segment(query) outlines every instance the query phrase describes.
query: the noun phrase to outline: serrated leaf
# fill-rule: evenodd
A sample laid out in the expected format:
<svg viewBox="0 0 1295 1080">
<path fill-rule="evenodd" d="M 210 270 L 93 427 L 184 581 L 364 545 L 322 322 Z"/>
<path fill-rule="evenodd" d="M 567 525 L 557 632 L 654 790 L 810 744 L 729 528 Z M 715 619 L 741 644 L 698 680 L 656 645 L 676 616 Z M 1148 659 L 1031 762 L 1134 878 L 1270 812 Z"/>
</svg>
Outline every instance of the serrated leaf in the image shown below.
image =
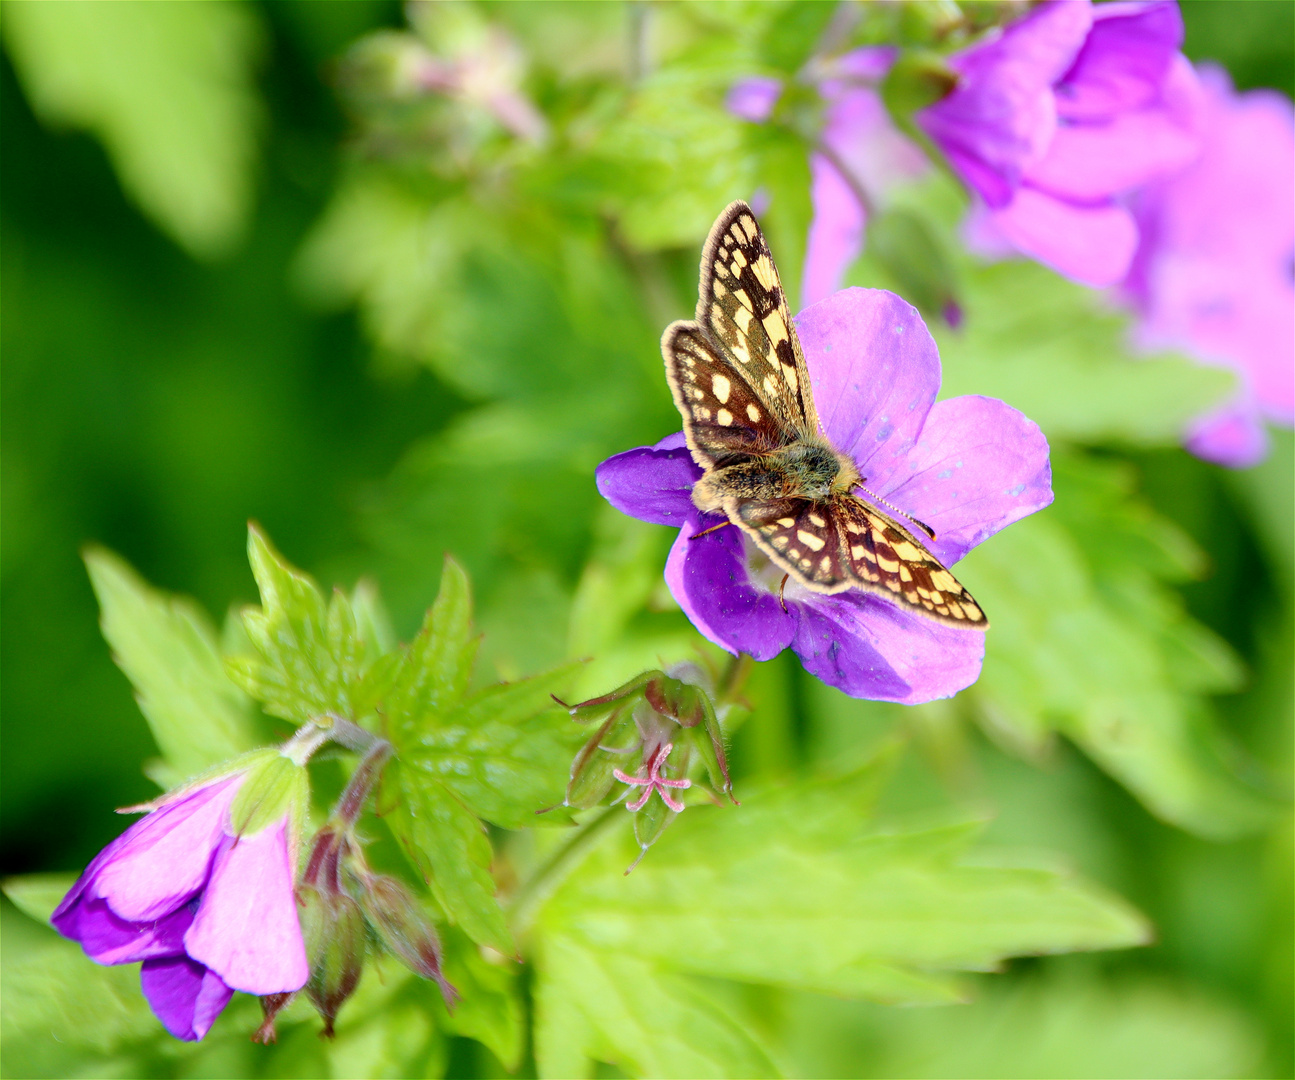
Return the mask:
<svg viewBox="0 0 1295 1080">
<path fill-rule="evenodd" d="M 1100 485 L 1107 468 L 1078 459 L 1058 458 L 1056 508 L 1014 525 L 959 563 L 959 574 L 992 613 L 994 629 L 987 639 L 985 668 L 972 693 L 990 733 L 1027 754 L 1038 754 L 1055 731 L 1064 732 L 1158 816 L 1206 836 L 1227 837 L 1259 827 L 1271 816 L 1265 800 L 1238 781 L 1217 748 L 1219 739 L 1202 694 L 1237 688 L 1239 663 L 1223 641 L 1187 616 L 1180 599 L 1163 586 L 1163 579 L 1184 577 L 1200 561 L 1190 542 L 1111 486 L 1099 499 L 1084 496 L 1083 485 Z"/>
<path fill-rule="evenodd" d="M 836 789 L 802 785 L 780 794 L 746 798 L 740 811 L 696 807 L 683 814 L 628 879 L 620 875 L 630 853 L 626 843 L 606 844 L 568 879 L 539 915 L 544 935 L 567 939 L 600 955 L 621 953 L 686 972 L 896 1002 L 948 1002 L 961 996 L 953 972 L 993 969 L 1011 955 L 1136 946 L 1149 938 L 1147 922 L 1123 902 L 1086 883 L 1053 870 L 988 861 L 967 851 L 979 827 L 974 823 L 890 834 L 843 830 Z"/>
<path fill-rule="evenodd" d="M 632 1076 L 687 1077 L 781 1076 L 766 1050 L 693 981 L 626 955 L 593 950 L 559 938 L 544 945 L 537 992 L 536 1054 L 540 1077 L 593 1077 L 593 1061 L 610 1063 Z"/>
<path fill-rule="evenodd" d="M 263 34 L 255 9 L 233 3 L 167 4 L 72 2 L 22 5 L 4 16 L 5 40 L 22 83 L 38 115 L 48 123 L 88 129 L 103 142 L 127 193 L 160 225 L 193 254 L 207 258 L 227 252 L 240 233 L 253 198 L 252 174 L 263 110 L 254 86 L 254 68 L 262 50 Z"/>
<path fill-rule="evenodd" d="M 115 661 L 129 679 L 165 762 L 165 779 L 173 785 L 257 745 L 255 711 L 250 698 L 227 676 L 218 650 L 216 632 L 206 614 L 190 600 L 165 594 L 148 586 L 123 560 L 102 548 L 88 548 L 84 558 L 101 611 L 101 626 Z"/>
<path fill-rule="evenodd" d="M 360 719 L 355 709 L 356 690 L 363 678 L 364 647 L 348 597 L 338 589 L 327 604 L 321 589 L 311 578 L 288 564 L 257 526 L 250 525 L 248 546 L 249 560 L 261 593 L 262 607 L 244 610 L 243 625 L 257 655 L 227 657 L 226 669 L 234 680 L 261 703 L 267 712 L 298 723 L 331 711 L 351 719 Z"/>
<path fill-rule="evenodd" d="M 427 613 L 422 628 L 403 656 L 384 695 L 386 715 L 392 740 L 398 752 L 413 748 L 420 734 L 427 726 L 438 724 L 446 712 L 458 704 L 468 687 L 478 643 L 471 636 L 472 603 L 470 586 L 466 573 L 454 559 L 446 555 L 438 597 Z"/>
<path fill-rule="evenodd" d="M 504 828 L 521 828 L 536 824 L 535 812 L 561 802 L 571 760 L 586 734 L 552 701 L 551 692 L 569 687 L 579 666 L 571 663 L 548 673 L 512 683 L 497 684 L 483 689 L 439 720 L 424 727 L 416 745 L 405 754 L 407 768 L 445 784 L 476 814 Z"/>
<path fill-rule="evenodd" d="M 386 820 L 418 871 L 423 875 L 448 917 L 472 939 L 510 956 L 516 951 L 495 893 L 495 884 L 490 873 L 493 852 L 483 824 L 444 785 L 403 767 L 388 765 L 388 772 L 396 770 L 400 800 Z"/>
</svg>

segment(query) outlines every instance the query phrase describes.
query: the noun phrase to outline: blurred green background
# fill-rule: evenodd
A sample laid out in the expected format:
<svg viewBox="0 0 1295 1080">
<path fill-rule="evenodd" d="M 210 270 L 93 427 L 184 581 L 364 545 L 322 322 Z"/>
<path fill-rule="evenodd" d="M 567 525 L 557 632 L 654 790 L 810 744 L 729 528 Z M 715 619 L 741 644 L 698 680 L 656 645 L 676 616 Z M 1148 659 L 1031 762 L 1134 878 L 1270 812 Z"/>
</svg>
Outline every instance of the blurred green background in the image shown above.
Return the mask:
<svg viewBox="0 0 1295 1080">
<path fill-rule="evenodd" d="M 490 658 L 505 676 L 552 658 L 527 635 L 564 637 L 569 599 L 597 542 L 592 469 L 601 456 L 675 430 L 654 342 L 665 320 L 687 311 L 701 234 L 655 243 L 645 225 L 607 262 L 595 237 L 597 212 L 568 235 L 537 214 L 526 253 L 498 245 L 464 262 L 446 346 L 414 347 L 382 321 L 380 287 L 320 281 L 328 242 L 346 277 L 345 238 L 316 231 L 364 149 L 339 100 L 336 60 L 363 33 L 406 24 L 398 3 L 268 0 L 238 8 L 222 47 L 243 58 L 245 97 L 225 56 L 205 60 L 247 145 L 223 165 L 235 178 L 198 208 L 160 205 L 122 165 L 149 170 L 147 116 L 134 134 L 59 114 L 54 90 L 38 119 L 26 53 L 40 34 L 8 26 L 0 81 L 3 365 L 0 699 L 3 875 L 79 869 L 122 825 L 111 809 L 153 796 L 139 763 L 155 752 L 146 726 L 97 629 L 97 609 L 78 552 L 90 540 L 115 549 L 160 588 L 194 595 L 215 615 L 256 597 L 244 554 L 246 520 L 258 519 L 292 560 L 328 583 L 376 577 L 405 636 L 432 597 L 444 547 L 466 559 L 482 594 Z M 897 811 L 956 795 L 996 814 L 989 837 L 1007 845 L 1046 846 L 1138 905 L 1158 927 L 1156 944 L 1130 953 L 1021 962 L 966 1009 L 908 1010 L 790 997 L 778 1007 L 786 1052 L 806 1075 L 1292 1075 L 1290 817 L 1219 840 L 1166 823 L 1067 741 L 1025 762 L 969 727 L 950 737 L 934 710 L 925 736 L 932 752 L 905 765 Z M 1278 432 L 1271 460 L 1246 474 L 1225 474 L 1155 440 L 1074 436 L 1085 469 L 1114 467 L 1141 499 L 1130 516 L 1175 522 L 1205 556 L 1168 591 L 1236 653 L 1246 675 L 1204 691 L 1242 777 L 1280 802 L 1290 780 L 1292 439 Z M 756 716 L 735 751 L 748 775 L 784 760 L 809 767 L 894 724 L 893 713 L 824 697 L 791 663 L 778 660 L 755 680 Z M 638 14 L 633 6 L 484 5 L 570 77 L 535 75 L 536 100 L 573 109 L 597 98 L 599 77 L 622 62 L 599 54 Z M 1187 54 L 1225 63 L 1239 87 L 1292 88 L 1292 4 L 1186 1 Z M 522 417 L 551 427 L 532 465 L 475 456 L 472 440 L 516 429 Z M 588 249 L 589 292 L 545 278 L 546 250 Z M 578 203 L 593 174 L 543 177 L 548 200 Z M 785 722 L 760 729 L 759 692 L 778 702 Z M 490 236 L 497 223 L 469 216 L 456 226 Z M 791 216 L 769 222 L 774 243 L 794 233 Z M 451 1071 L 478 1067 L 453 1057 Z"/>
</svg>

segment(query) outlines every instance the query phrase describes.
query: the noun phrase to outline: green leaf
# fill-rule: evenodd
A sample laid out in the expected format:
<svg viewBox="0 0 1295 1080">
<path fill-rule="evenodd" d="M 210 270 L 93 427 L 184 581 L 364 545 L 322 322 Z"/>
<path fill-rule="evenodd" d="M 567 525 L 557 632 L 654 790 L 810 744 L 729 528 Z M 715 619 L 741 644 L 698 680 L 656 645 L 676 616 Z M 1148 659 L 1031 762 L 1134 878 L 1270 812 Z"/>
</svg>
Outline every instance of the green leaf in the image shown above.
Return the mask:
<svg viewBox="0 0 1295 1080">
<path fill-rule="evenodd" d="M 53 1037 L 59 1042 L 103 1054 L 159 1034 L 159 1026 L 141 994 L 138 979 L 138 965 L 102 966 L 90 962 L 75 943 L 52 938 L 46 944 L 24 950 L 17 956 L 6 956 L 2 980 L 3 1037 L 7 1055 L 16 1043 Z"/>
<path fill-rule="evenodd" d="M 3 19 L 5 40 L 25 90 L 37 114 L 48 124 L 88 129 L 104 143 L 125 190 L 153 220 L 194 255 L 207 258 L 228 252 L 242 231 L 252 204 L 254 165 L 263 112 L 254 84 L 254 71 L 263 47 L 263 30 L 254 7 L 231 3 L 166 4 L 73 2 L 16 6 Z"/>
<path fill-rule="evenodd" d="M 249 560 L 261 593 L 262 608 L 247 608 L 242 615 L 245 630 L 259 656 L 233 656 L 225 661 L 229 674 L 270 713 L 298 723 L 331 711 L 353 720 L 359 719 L 354 707 L 363 672 L 364 647 L 349 600 L 339 589 L 327 604 L 316 582 L 287 563 L 256 525 L 250 525 L 248 542 Z"/>
<path fill-rule="evenodd" d="M 478 815 L 504 828 L 521 828 L 536 824 L 535 812 L 561 802 L 571 760 L 586 735 L 552 699 L 550 693 L 570 687 L 579 665 L 569 664 L 533 678 L 489 686 L 423 729 L 416 745 L 404 754 L 408 770 L 441 782 Z"/>
<path fill-rule="evenodd" d="M 444 1023 L 448 1029 L 461 1036 L 476 1039 L 488 1048 L 510 1072 L 516 1072 L 525 1048 L 526 1031 L 524 1010 L 519 994 L 516 966 L 507 962 L 490 962 L 475 945 L 463 935 L 452 929 L 444 935 L 446 975 L 462 997 Z"/>
<path fill-rule="evenodd" d="M 592 1061 L 606 1062 L 633 1076 L 686 1077 L 777 1076 L 781 1074 L 765 1050 L 692 979 L 661 970 L 657 965 L 625 955 L 587 948 L 567 939 L 546 940 L 542 951 L 536 1007 L 536 1054 L 540 1077 L 593 1077 Z"/>
<path fill-rule="evenodd" d="M 0 884 L 0 888 L 16 907 L 32 919 L 42 923 L 48 923 L 50 916 L 75 882 L 75 875 L 58 873 L 24 875 L 5 878 Z"/>
<path fill-rule="evenodd" d="M 460 926 L 473 940 L 511 956 L 516 951 L 495 894 L 495 884 L 490 873 L 493 852 L 485 829 L 475 815 L 457 800 L 446 786 L 393 762 L 387 772 L 396 772 L 400 802 L 385 819 L 452 922 Z"/>
<path fill-rule="evenodd" d="M 472 599 L 469 581 L 462 567 L 448 554 L 445 558 L 440 589 L 419 633 L 404 654 L 398 667 L 392 674 L 390 687 L 385 694 L 385 711 L 392 740 L 398 751 L 412 749 L 421 731 L 459 703 L 468 687 L 478 643 L 471 636 Z"/>
<path fill-rule="evenodd" d="M 1057 501 L 1049 511 L 1013 525 L 959 563 L 958 574 L 991 614 L 984 670 L 972 693 L 989 732 L 1020 752 L 1037 757 L 1055 730 L 1066 734 L 1158 816 L 1206 836 L 1227 837 L 1259 827 L 1270 819 L 1270 806 L 1233 775 L 1202 695 L 1237 689 L 1242 674 L 1238 662 L 1224 642 L 1185 614 L 1181 600 L 1162 583 L 1187 576 L 1200 565 L 1200 556 L 1184 535 L 1127 496 L 1128 481 L 1116 470 L 1080 458 L 1056 458 Z"/>
<path fill-rule="evenodd" d="M 1052 440 L 1064 439 L 1093 443 L 1113 441 L 1135 446 L 1177 445 L 1188 422 L 1227 396 L 1234 386 L 1233 377 L 1222 369 L 1203 367 L 1182 357 L 1134 357 L 1127 346 L 1128 320 L 1113 312 L 1101 293 L 1076 285 L 1032 262 L 1017 259 L 967 270 L 960 295 L 965 305 L 965 323 L 957 332 L 933 325 L 944 366 L 943 397 L 974 393 L 1000 398 L 1034 420 Z"/>
<path fill-rule="evenodd" d="M 101 626 L 116 662 L 132 683 L 139 704 L 165 761 L 164 773 L 156 777 L 170 786 L 250 749 L 257 741 L 253 703 L 225 672 L 218 650 L 216 632 L 208 617 L 194 602 L 152 589 L 121 559 L 102 548 L 90 547 L 84 555 L 90 578 L 101 608 Z"/>
<path fill-rule="evenodd" d="M 993 969 L 1012 955 L 1124 947 L 1148 941 L 1146 921 L 1116 897 L 1056 870 L 1029 867 L 968 850 L 979 826 L 969 823 L 915 831 L 867 832 L 861 826 L 881 764 L 861 775 L 831 784 L 809 784 L 745 799 L 740 811 L 695 807 L 684 812 L 628 879 L 621 875 L 631 853 L 626 843 L 604 845 L 565 882 L 539 915 L 545 939 L 561 938 L 603 956 L 622 954 L 696 974 L 896 1002 L 935 1003 L 959 1000 L 961 992 L 951 973 Z"/>
</svg>

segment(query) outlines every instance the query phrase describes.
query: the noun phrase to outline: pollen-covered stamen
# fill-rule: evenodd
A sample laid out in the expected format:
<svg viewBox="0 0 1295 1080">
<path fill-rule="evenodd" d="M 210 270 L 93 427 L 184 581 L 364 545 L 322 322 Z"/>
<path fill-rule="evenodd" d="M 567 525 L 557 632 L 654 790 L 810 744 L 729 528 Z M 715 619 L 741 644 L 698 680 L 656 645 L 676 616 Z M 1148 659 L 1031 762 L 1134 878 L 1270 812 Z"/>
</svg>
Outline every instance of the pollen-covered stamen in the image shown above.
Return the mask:
<svg viewBox="0 0 1295 1080">
<path fill-rule="evenodd" d="M 653 791 L 657 791 L 668 808 L 679 813 L 685 808 L 683 803 L 672 796 L 669 792 L 669 788 L 684 789 L 690 787 L 692 782 L 688 779 L 669 779 L 660 774 L 673 747 L 673 743 L 665 742 L 660 745 L 647 763 L 647 777 L 631 776 L 618 769 L 612 771 L 616 779 L 628 785 L 644 787 L 643 793 L 633 802 L 626 805 L 629 811 L 638 811 L 646 804 Z"/>
</svg>

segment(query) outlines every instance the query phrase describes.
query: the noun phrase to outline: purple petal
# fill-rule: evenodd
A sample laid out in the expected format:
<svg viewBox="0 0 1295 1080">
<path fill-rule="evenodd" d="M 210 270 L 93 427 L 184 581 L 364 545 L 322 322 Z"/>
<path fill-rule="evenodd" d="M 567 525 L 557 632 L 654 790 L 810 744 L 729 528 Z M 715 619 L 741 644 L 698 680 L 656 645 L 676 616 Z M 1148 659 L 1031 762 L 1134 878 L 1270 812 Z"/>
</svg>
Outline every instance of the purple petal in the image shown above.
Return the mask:
<svg viewBox="0 0 1295 1080">
<path fill-rule="evenodd" d="M 969 550 L 1003 528 L 1053 502 L 1048 444 L 1040 428 L 1017 410 L 996 399 L 978 396 L 964 396 L 937 402 L 928 415 L 918 443 L 909 454 L 904 478 L 896 487 L 878 492 L 894 505 L 929 525 L 937 534 L 937 541 L 926 543 L 934 555 L 949 566 L 961 559 Z"/>
<path fill-rule="evenodd" d="M 173 1037 L 186 1041 L 201 1040 L 232 997 L 233 991 L 213 972 L 184 956 L 146 960 L 141 969 L 141 988 L 154 1013 Z"/>
<path fill-rule="evenodd" d="M 1199 130 L 1204 95 L 1195 72 L 1184 58 L 1176 57 L 1165 80 L 1163 99 L 1141 109 L 1125 111 L 1103 122 L 1076 124 L 1059 128 L 1044 159 L 1028 168 L 1023 176 L 1030 186 L 1076 201 L 1097 201 L 1181 170 L 1198 156 L 1202 147 Z"/>
<path fill-rule="evenodd" d="M 836 167 L 822 154 L 812 153 L 810 159 L 813 216 L 807 240 L 802 290 L 804 306 L 812 305 L 838 291 L 845 271 L 863 251 L 865 219 L 864 209 L 852 188 Z"/>
<path fill-rule="evenodd" d="M 743 79 L 733 85 L 726 96 L 725 105 L 729 112 L 738 117 L 753 122 L 764 122 L 768 118 L 782 93 L 782 80 L 771 77 L 756 76 Z"/>
<path fill-rule="evenodd" d="M 1291 270 L 1295 249 L 1295 122 L 1290 101 L 1268 90 L 1235 95 L 1225 72 L 1207 66 L 1199 72 L 1203 92 L 1203 148 L 1200 158 L 1183 172 L 1142 192 L 1136 204 L 1143 244 L 1124 290 L 1142 311 L 1137 338 L 1147 348 L 1182 348 L 1206 363 L 1226 365 L 1241 376 L 1264 416 L 1288 425 L 1295 421 L 1295 284 Z M 1248 460 L 1261 444 L 1260 435 L 1242 436 L 1249 424 L 1219 426 L 1218 446 L 1198 432 L 1191 438 L 1209 460 Z M 1217 426 L 1203 420 L 1203 431 Z"/>
<path fill-rule="evenodd" d="M 703 472 L 694 462 L 684 440 L 683 432 L 667 436 L 653 447 L 642 447 L 613 456 L 600 464 L 594 473 L 598 490 L 615 508 L 628 515 L 647 522 L 678 527 L 695 511 L 691 498 L 691 489 Z"/>
<path fill-rule="evenodd" d="M 229 806 L 244 776 L 238 774 L 198 787 L 150 812 L 104 850 L 73 888 L 55 913 L 56 917 L 84 891 L 86 897 L 103 897 L 117 915 L 130 922 L 156 921 L 177 908 L 203 887 L 210 867 L 211 856 L 220 841 Z"/>
<path fill-rule="evenodd" d="M 771 659 L 790 644 L 795 632 L 795 618 L 781 607 L 776 597 L 766 588 L 760 588 L 751 582 L 742 531 L 734 525 L 695 539 L 694 534 L 724 520 L 716 514 L 701 519 L 694 516 L 679 532 L 666 562 L 665 576 L 670 591 L 694 626 L 712 642 L 732 653 L 745 652 L 760 661 Z"/>
<path fill-rule="evenodd" d="M 994 224 L 998 231 L 1024 254 L 1081 283 L 1096 287 L 1107 287 L 1120 281 L 1128 272 L 1138 240 L 1138 233 L 1132 215 L 1122 207 L 1113 205 L 1081 206 L 1069 203 L 1028 187 L 1021 187 L 1008 207 L 993 212 Z"/>
<path fill-rule="evenodd" d="M 1056 107 L 1051 85 L 1071 66 L 1091 26 L 1091 5 L 1077 0 L 1060 0 L 1040 5 L 997 37 L 949 58 L 959 77 L 958 85 L 947 98 L 915 114 L 915 120 L 942 149 L 952 165 L 992 208 L 1006 205 L 1025 168 L 1043 157 L 1056 129 Z"/>
<path fill-rule="evenodd" d="M 821 596 L 803 594 L 796 602 L 800 617 L 794 648 L 808 672 L 854 697 L 891 701 L 911 705 L 952 696 L 978 679 L 983 659 L 985 636 L 981 631 L 956 629 L 903 611 L 879 597 L 856 593 Z"/>
<path fill-rule="evenodd" d="M 290 864 L 285 823 L 236 839 L 228 836 L 217 855 L 209 883 L 195 919 L 185 937 L 185 947 L 190 957 L 211 968 L 232 988 L 259 995 L 298 990 L 305 982 L 309 973 L 294 894 L 294 867 Z"/>
<path fill-rule="evenodd" d="M 885 290 L 848 288 L 804 310 L 796 321 L 813 384 L 814 394 L 824 432 L 836 449 L 852 456 L 874 490 L 887 490 L 904 468 L 905 458 L 916 441 L 940 386 L 940 363 L 936 345 L 916 309 L 901 298 Z"/>
<path fill-rule="evenodd" d="M 1250 468 L 1263 461 L 1269 452 L 1269 439 L 1259 412 L 1251 403 L 1233 402 L 1199 418 L 1192 423 L 1184 440 L 1184 446 L 1197 457 L 1230 468 Z"/>
<path fill-rule="evenodd" d="M 1056 88 L 1058 113 L 1069 119 L 1094 119 L 1108 117 L 1122 111 L 1140 108 L 1154 100 L 1183 38 L 1183 26 L 1177 3 L 1172 0 L 1155 0 L 1145 3 L 1107 3 L 1093 8 L 1093 26 L 1073 65 Z"/>
<path fill-rule="evenodd" d="M 99 898 L 83 898 L 81 902 L 59 915 L 55 926 L 64 936 L 80 942 L 87 956 L 98 963 L 108 965 L 138 962 L 149 958 L 175 956 L 184 952 L 183 937 L 195 915 L 189 903 L 159 920 L 150 922 L 132 922 L 123 919 L 112 911 L 104 900 Z"/>
</svg>

